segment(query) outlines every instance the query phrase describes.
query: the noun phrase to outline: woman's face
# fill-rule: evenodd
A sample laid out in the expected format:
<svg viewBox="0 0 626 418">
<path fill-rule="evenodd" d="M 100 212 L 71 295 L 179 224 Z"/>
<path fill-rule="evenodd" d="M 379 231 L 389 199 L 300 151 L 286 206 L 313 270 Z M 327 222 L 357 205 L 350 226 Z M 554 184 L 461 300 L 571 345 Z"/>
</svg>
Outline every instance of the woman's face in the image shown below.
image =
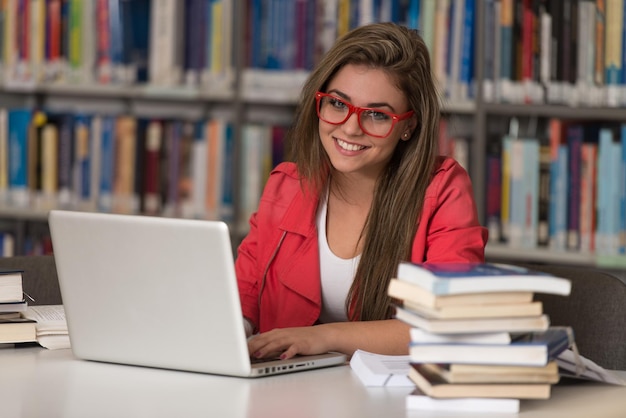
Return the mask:
<svg viewBox="0 0 626 418">
<path fill-rule="evenodd" d="M 331 124 L 319 119 L 319 129 L 320 139 L 334 169 L 341 173 L 362 175 L 373 179 L 377 178 L 391 158 L 398 141 L 408 139 L 415 125 L 415 116 L 395 123 L 389 135 L 383 138 L 372 136 L 364 132 L 359 123 L 357 114 L 353 113 L 343 124 Z M 397 88 L 390 78 L 383 70 L 361 65 L 345 65 L 331 80 L 325 92 L 355 106 L 373 108 L 396 114 L 402 114 L 410 110 L 405 94 Z"/>
</svg>

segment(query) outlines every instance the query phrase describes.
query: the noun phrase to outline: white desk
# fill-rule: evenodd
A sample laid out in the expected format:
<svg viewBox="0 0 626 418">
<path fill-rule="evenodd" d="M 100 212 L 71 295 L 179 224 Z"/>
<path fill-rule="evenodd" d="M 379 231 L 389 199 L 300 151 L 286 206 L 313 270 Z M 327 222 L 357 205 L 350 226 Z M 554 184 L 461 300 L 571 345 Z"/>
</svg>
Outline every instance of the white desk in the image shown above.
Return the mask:
<svg viewBox="0 0 626 418">
<path fill-rule="evenodd" d="M 451 415 L 405 410 L 405 398 L 411 388 L 365 388 L 348 366 L 344 366 L 257 379 L 245 379 L 90 362 L 75 359 L 69 350 L 50 351 L 36 347 L 0 348 L 0 418 L 51 417 L 85 418 L 98 417 L 215 417 L 330 418 L 371 417 L 382 418 L 405 417 L 475 417 L 471 414 Z M 519 417 L 546 418 L 626 418 L 626 388 L 593 383 L 577 383 L 570 385 L 556 385 L 549 401 L 523 401 Z"/>
</svg>

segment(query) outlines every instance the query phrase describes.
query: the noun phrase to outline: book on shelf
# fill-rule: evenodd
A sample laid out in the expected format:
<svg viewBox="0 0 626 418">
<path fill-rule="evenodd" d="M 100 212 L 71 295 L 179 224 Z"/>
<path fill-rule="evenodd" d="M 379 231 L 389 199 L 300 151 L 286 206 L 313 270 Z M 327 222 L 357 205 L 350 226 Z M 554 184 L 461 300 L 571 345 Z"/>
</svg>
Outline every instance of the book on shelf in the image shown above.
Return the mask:
<svg viewBox="0 0 626 418">
<path fill-rule="evenodd" d="M 564 296 L 569 295 L 571 288 L 571 282 L 564 278 L 560 278 L 550 274 L 512 265 L 489 263 L 430 263 L 418 264 L 406 261 L 400 263 L 397 272 L 397 278 L 420 286 L 437 295 L 444 295 L 485 292 L 509 292 L 516 291 L 555 294 Z"/>
<path fill-rule="evenodd" d="M 503 398 L 526 399 L 549 399 L 551 391 L 551 384 L 545 383 L 449 383 L 420 364 L 412 364 L 409 373 L 409 377 L 423 393 L 434 398 L 462 398 L 466 397 L 475 398 Z"/>
<path fill-rule="evenodd" d="M 500 332 L 514 332 L 516 333 L 545 331 L 549 326 L 549 319 L 547 315 L 541 315 L 529 317 L 482 318 L 472 319 L 429 319 L 402 307 L 396 306 L 395 317 L 400 320 L 414 327 L 420 328 L 431 333 L 452 334 L 475 333 Z"/>
<path fill-rule="evenodd" d="M 479 305 L 451 306 L 440 308 L 431 308 L 409 301 L 403 301 L 402 306 L 426 318 L 433 319 L 491 318 L 504 317 L 528 317 L 541 315 L 543 311 L 542 302 L 534 302 L 521 304 Z"/>
<path fill-rule="evenodd" d="M 63 305 L 39 305 L 37 306 L 29 306 L 27 310 L 22 315 L 25 319 L 35 322 L 35 327 L 36 341 L 42 346 L 49 349 L 55 349 L 70 348 L 70 342 L 68 329 Z"/>
<path fill-rule="evenodd" d="M 372 386 L 376 387 L 380 386 L 397 387 L 401 387 L 414 386 L 414 384 L 408 377 L 409 366 L 409 356 L 387 355 L 376 354 L 361 350 L 356 350 L 350 360 L 350 366 L 361 382 L 366 386 Z"/>
<path fill-rule="evenodd" d="M 501 332 L 473 333 L 451 334 L 441 334 L 431 333 L 418 328 L 413 327 L 409 329 L 411 343 L 460 344 L 509 344 L 511 341 L 511 337 L 510 333 L 505 331 Z"/>
<path fill-rule="evenodd" d="M 423 368 L 448 383 L 544 383 L 555 384 L 560 380 L 559 369 L 557 362 L 553 360 L 544 366 L 511 366 L 472 364 L 442 364 L 428 363 L 422 364 Z"/>
<path fill-rule="evenodd" d="M 15 269 L 0 269 L 0 303 L 9 302 L 18 302 L 23 300 L 23 271 Z"/>
<path fill-rule="evenodd" d="M 419 363 L 442 363 L 494 365 L 544 366 L 561 353 L 572 345 L 574 341 L 573 333 L 571 327 L 551 327 L 544 332 L 524 333 L 513 338 L 510 344 L 466 344 L 444 343 L 412 343 L 409 348 L 409 354 L 412 362 Z"/>
<path fill-rule="evenodd" d="M 394 298 L 419 304 L 426 307 L 435 308 L 439 308 L 474 305 L 515 304 L 529 303 L 533 300 L 534 292 L 503 292 L 481 293 L 470 293 L 450 295 L 437 295 L 416 284 L 394 278 L 391 278 L 388 288 L 388 295 Z"/>
<path fill-rule="evenodd" d="M 514 414 L 519 412 L 520 408 L 520 400 L 511 398 L 478 398 L 474 397 L 450 398 L 446 399 L 440 398 L 434 398 L 427 395 L 417 387 L 413 392 L 406 396 L 405 404 L 407 410 L 413 410 L 462 413 L 472 412 L 475 413 L 493 413 Z"/>
<path fill-rule="evenodd" d="M 0 319 L 0 343 L 11 343 L 36 342 L 36 325 L 35 321 L 21 317 L 16 318 L 10 318 Z"/>
</svg>

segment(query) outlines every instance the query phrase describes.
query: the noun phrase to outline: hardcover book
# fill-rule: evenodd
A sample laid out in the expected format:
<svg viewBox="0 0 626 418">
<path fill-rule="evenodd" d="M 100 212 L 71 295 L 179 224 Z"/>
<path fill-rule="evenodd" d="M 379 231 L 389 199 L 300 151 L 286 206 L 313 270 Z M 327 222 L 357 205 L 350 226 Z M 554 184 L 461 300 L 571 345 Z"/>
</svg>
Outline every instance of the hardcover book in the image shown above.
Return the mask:
<svg viewBox="0 0 626 418">
<path fill-rule="evenodd" d="M 547 315 L 528 317 L 487 318 L 473 319 L 427 319 L 416 313 L 398 306 L 396 308 L 395 317 L 412 326 L 417 327 L 432 333 L 451 334 L 497 332 L 537 332 L 546 330 L 549 326 L 549 320 Z"/>
<path fill-rule="evenodd" d="M 32 342 L 36 341 L 36 324 L 33 320 L 21 318 L 16 318 L 0 319 L 0 343 L 11 343 Z"/>
<path fill-rule="evenodd" d="M 19 302 L 23 300 L 23 287 L 22 278 L 23 272 L 22 270 L 8 269 L 2 269 L 0 272 L 0 302 L 4 303 L 7 302 Z"/>
<path fill-rule="evenodd" d="M 437 295 L 489 292 L 497 292 L 518 291 L 553 294 L 566 296 L 570 294 L 571 284 L 569 280 L 549 274 L 511 265 L 500 264 L 480 263 L 417 264 L 409 262 L 400 262 L 397 273 L 397 278 L 420 286 Z"/>
<path fill-rule="evenodd" d="M 449 383 L 547 383 L 554 384 L 558 382 L 560 378 L 558 365 L 556 361 L 552 361 L 544 366 L 512 366 L 490 365 L 450 364 L 435 364 L 431 363 L 423 364 L 422 367 L 445 381 Z"/>
<path fill-rule="evenodd" d="M 402 302 L 403 307 L 429 319 L 457 319 L 480 318 L 520 317 L 527 317 L 538 316 L 543 313 L 543 307 L 541 302 L 535 302 L 519 304 L 502 304 L 480 305 L 451 306 L 440 308 L 431 308 L 409 301 Z"/>
<path fill-rule="evenodd" d="M 413 364 L 409 372 L 409 377 L 423 393 L 434 398 L 460 398 L 464 397 L 483 398 L 503 398 L 526 399 L 549 399 L 551 391 L 551 384 L 545 383 L 460 383 L 449 383 L 419 364 Z"/>
<path fill-rule="evenodd" d="M 533 296 L 533 292 L 504 292 L 482 293 L 470 293 L 454 295 L 436 295 L 421 287 L 410 282 L 392 278 L 388 287 L 388 295 L 394 298 L 404 301 L 409 301 L 429 308 L 438 309 L 442 309 L 452 307 L 485 306 L 515 304 L 524 304 L 532 302 Z"/>
<path fill-rule="evenodd" d="M 552 327 L 544 332 L 522 334 L 513 339 L 510 344 L 481 344 L 427 343 L 415 343 L 410 346 L 409 353 L 412 362 L 418 363 L 469 364 L 494 365 L 537 366 L 545 366 L 562 352 L 570 347 L 574 341 L 572 329 L 568 327 Z"/>
<path fill-rule="evenodd" d="M 13 312 L 25 312 L 28 306 L 26 299 L 18 301 L 12 302 L 6 302 L 0 303 L 0 313 Z"/>
</svg>

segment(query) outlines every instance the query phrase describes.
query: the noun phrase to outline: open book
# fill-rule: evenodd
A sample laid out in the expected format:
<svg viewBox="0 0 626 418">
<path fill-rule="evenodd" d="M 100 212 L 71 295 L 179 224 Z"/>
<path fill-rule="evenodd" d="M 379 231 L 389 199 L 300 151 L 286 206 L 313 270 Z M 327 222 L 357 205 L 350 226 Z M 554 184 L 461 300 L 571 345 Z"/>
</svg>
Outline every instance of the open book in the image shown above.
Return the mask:
<svg viewBox="0 0 626 418">
<path fill-rule="evenodd" d="M 42 346 L 49 349 L 53 349 L 70 348 L 70 344 L 69 335 L 63 305 L 41 305 L 37 306 L 28 306 L 27 311 L 22 313 L 23 317 L 36 321 L 36 340 Z"/>
<path fill-rule="evenodd" d="M 410 368 L 409 361 L 409 356 L 380 355 L 361 350 L 356 350 L 350 361 L 351 368 L 365 386 L 391 386 L 414 387 L 415 385 L 408 377 L 408 373 Z"/>
<path fill-rule="evenodd" d="M 601 382 L 615 385 L 626 386 L 626 380 L 622 379 L 616 374 L 598 365 L 594 362 L 580 355 L 576 350 L 569 349 L 564 351 L 555 358 L 558 364 L 561 376 Z"/>
</svg>

